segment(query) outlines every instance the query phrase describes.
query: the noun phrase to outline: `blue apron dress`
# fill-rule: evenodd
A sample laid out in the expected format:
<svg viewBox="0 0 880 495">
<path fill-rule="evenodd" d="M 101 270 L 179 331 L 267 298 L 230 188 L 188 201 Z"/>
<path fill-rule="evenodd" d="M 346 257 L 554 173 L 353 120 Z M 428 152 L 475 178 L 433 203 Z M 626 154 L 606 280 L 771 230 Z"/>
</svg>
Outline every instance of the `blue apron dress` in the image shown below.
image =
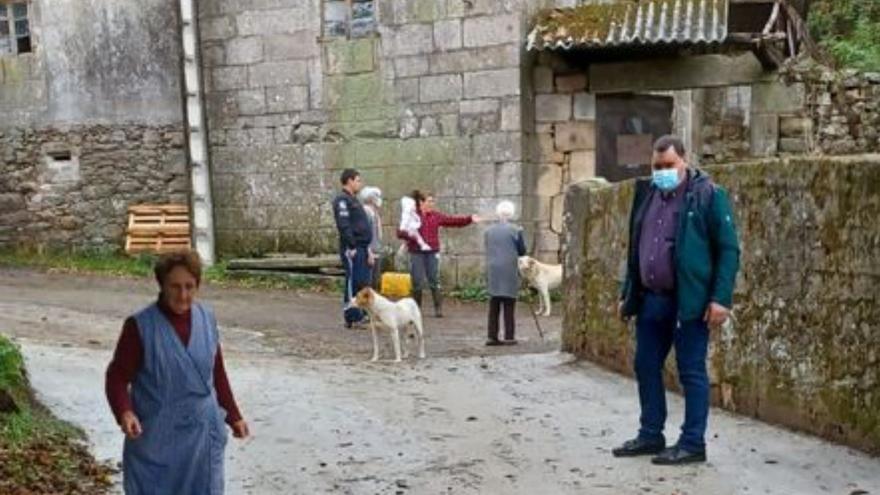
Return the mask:
<svg viewBox="0 0 880 495">
<path fill-rule="evenodd" d="M 224 490 L 224 451 L 227 440 L 227 431 L 224 422 L 226 413 L 218 404 L 213 381 L 213 370 L 219 342 L 219 335 L 214 317 L 208 308 L 194 302 L 191 312 L 191 335 L 188 345 L 184 345 L 172 326 L 155 303 L 135 315 L 143 348 L 143 365 L 131 385 L 133 409 L 142 424 L 143 434 L 136 440 L 125 439 L 123 456 L 124 490 L 127 495 L 222 495 Z"/>
</svg>

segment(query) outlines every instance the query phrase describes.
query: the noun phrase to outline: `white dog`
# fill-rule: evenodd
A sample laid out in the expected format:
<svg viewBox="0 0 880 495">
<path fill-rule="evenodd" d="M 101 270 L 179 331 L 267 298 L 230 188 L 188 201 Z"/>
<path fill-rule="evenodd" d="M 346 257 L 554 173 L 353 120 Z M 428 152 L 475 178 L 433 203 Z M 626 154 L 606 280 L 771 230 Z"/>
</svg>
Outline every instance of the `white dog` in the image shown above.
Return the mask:
<svg viewBox="0 0 880 495">
<path fill-rule="evenodd" d="M 562 265 L 542 263 L 531 257 L 527 256 L 523 256 L 518 259 L 518 266 L 520 274 L 527 282 L 529 286 L 537 290 L 541 294 L 541 299 L 537 314 L 545 316 L 550 316 L 551 312 L 551 303 L 549 291 L 559 287 L 562 282 L 563 272 Z"/>
<path fill-rule="evenodd" d="M 370 324 L 373 342 L 373 353 L 371 361 L 377 361 L 379 357 L 379 348 L 376 324 L 377 320 L 390 329 L 395 355 L 395 362 L 401 362 L 401 350 L 400 331 L 410 324 L 414 326 L 418 340 L 419 350 L 418 357 L 423 360 L 426 356 L 422 318 L 420 310 L 414 299 L 406 298 L 393 302 L 379 294 L 369 287 L 360 290 L 352 301 L 351 306 L 366 310 L 370 316 Z M 407 357 L 407 347 L 405 341 L 403 347 L 403 358 Z"/>
</svg>

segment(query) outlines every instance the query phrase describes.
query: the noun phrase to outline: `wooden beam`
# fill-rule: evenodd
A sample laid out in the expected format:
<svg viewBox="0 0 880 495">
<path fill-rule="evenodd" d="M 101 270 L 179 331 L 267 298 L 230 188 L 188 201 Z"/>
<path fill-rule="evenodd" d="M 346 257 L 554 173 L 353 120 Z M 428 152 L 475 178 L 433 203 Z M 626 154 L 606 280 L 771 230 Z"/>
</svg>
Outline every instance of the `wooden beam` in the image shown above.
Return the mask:
<svg viewBox="0 0 880 495">
<path fill-rule="evenodd" d="M 589 91 L 596 93 L 635 92 L 658 90 L 679 90 L 747 84 L 762 80 L 768 75 L 753 53 L 743 52 L 736 55 L 704 55 L 662 59 L 661 58 L 638 61 L 592 64 L 589 68 Z"/>
<path fill-rule="evenodd" d="M 762 34 L 765 35 L 770 34 L 773 27 L 777 20 L 779 16 L 780 10 L 780 2 L 775 2 L 770 16 L 767 22 L 762 31 Z"/>
<path fill-rule="evenodd" d="M 738 32 L 734 33 L 729 33 L 726 39 L 726 43 L 732 43 L 749 44 L 761 42 L 783 41 L 788 36 L 784 33 L 772 33 L 765 35 L 758 33 L 747 33 L 745 32 L 741 33 Z"/>
</svg>

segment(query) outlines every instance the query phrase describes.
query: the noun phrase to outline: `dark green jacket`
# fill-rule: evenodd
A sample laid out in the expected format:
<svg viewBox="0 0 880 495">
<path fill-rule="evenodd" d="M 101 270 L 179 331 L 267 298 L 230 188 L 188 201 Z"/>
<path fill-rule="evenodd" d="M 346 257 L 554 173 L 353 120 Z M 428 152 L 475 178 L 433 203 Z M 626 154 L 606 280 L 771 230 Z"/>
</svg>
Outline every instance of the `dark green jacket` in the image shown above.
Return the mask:
<svg viewBox="0 0 880 495">
<path fill-rule="evenodd" d="M 740 249 L 731 205 L 726 191 L 713 183 L 707 174 L 697 169 L 688 169 L 688 182 L 680 215 L 674 254 L 678 316 L 680 320 L 687 321 L 702 318 L 710 302 L 715 302 L 727 308 L 732 308 L 734 284 L 739 265 Z M 659 192 L 648 179 L 637 180 L 630 220 L 630 230 L 626 277 L 622 290 L 623 312 L 624 316 L 637 316 L 644 293 L 640 278 L 638 250 L 644 216 L 653 194 Z"/>
</svg>

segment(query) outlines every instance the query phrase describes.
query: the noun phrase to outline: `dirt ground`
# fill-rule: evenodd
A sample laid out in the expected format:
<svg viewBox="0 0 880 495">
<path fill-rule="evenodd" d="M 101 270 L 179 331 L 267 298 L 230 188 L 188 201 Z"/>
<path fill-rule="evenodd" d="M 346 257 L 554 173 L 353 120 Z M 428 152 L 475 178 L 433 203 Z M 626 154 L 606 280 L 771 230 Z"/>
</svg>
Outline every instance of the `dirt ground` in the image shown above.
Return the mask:
<svg viewBox="0 0 880 495">
<path fill-rule="evenodd" d="M 523 306 L 518 317 L 521 346 L 485 349 L 485 310 L 481 305 L 450 304 L 445 319 L 426 318 L 429 359 L 398 364 L 365 362 L 371 353 L 369 332 L 344 330 L 340 324 L 340 302 L 332 295 L 206 287 L 201 298 L 216 308 L 231 380 L 242 409 L 250 423 L 254 437 L 243 442 L 231 440 L 227 452 L 227 494 L 578 494 L 880 494 L 880 461 L 851 450 L 715 410 L 710 419 L 708 464 L 681 468 L 654 467 L 644 459 L 617 460 L 610 456 L 610 448 L 633 435 L 638 420 L 634 382 L 557 352 L 560 318 L 542 320 L 550 339 L 541 343 Z M 97 458 L 119 460 L 122 439 L 103 398 L 103 374 L 124 317 L 156 297 L 153 281 L 39 273 L 4 269 L 0 273 L 0 332 L 16 337 L 25 352 L 32 381 L 43 401 L 62 417 L 85 428 Z M 668 434 L 673 440 L 683 411 L 680 399 L 671 395 Z"/>
</svg>

